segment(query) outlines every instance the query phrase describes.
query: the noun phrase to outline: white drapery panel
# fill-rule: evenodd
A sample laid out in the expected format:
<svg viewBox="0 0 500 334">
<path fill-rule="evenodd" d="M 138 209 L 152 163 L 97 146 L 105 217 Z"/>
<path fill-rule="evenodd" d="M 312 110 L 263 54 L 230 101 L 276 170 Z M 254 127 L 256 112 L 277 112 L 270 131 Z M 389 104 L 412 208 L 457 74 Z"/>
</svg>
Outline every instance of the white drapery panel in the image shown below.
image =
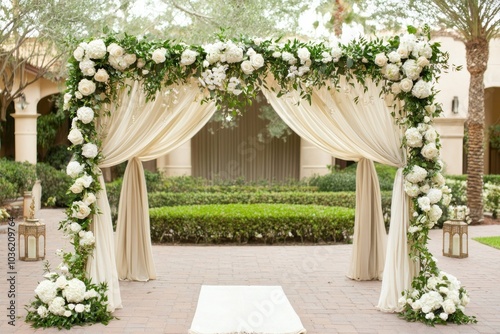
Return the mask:
<svg viewBox="0 0 500 334">
<path fill-rule="evenodd" d="M 210 119 L 215 109 L 212 103 L 200 105 L 202 95 L 197 85 L 193 83 L 160 91 L 152 101 L 147 102 L 140 81 L 128 81 L 120 90 L 115 104 L 109 106 L 110 113 L 99 118 L 98 129 L 104 159 L 99 167 L 111 167 L 132 158 L 131 167 L 127 166 L 128 174 L 137 174 L 142 173 L 142 177 L 134 177 L 129 185 L 129 177 L 124 179 L 121 198 L 121 203 L 133 203 L 134 207 L 132 211 L 138 213 L 135 217 L 125 215 L 126 224 L 118 222 L 116 250 L 114 244 L 111 215 L 103 181 L 101 177 L 103 190 L 98 195 L 97 206 L 102 213 L 94 217 L 94 229 L 96 236 L 96 247 L 93 256 L 88 259 L 87 272 L 94 282 L 107 282 L 109 287 L 108 295 L 111 310 L 121 307 L 118 277 L 123 278 L 117 268 L 117 263 L 142 263 L 136 276 L 148 279 L 156 276 L 154 265 L 152 258 L 147 198 L 143 172 L 139 159 L 161 153 L 161 148 L 168 150 L 164 154 L 182 144 Z"/>
<path fill-rule="evenodd" d="M 401 146 L 402 131 L 395 124 L 385 101 L 379 97 L 380 89 L 374 83 L 367 81 L 368 91 L 357 83 L 352 86 L 344 80 L 340 81 L 341 92 L 323 87 L 313 92 L 311 104 L 300 100 L 299 92 L 293 91 L 280 98 L 271 90 L 278 91 L 279 87 L 273 79 L 266 79 L 268 88 L 263 90 L 265 96 L 283 120 L 298 134 L 334 156 L 348 160 L 359 160 L 366 159 L 401 168 L 405 163 L 405 156 Z M 356 223 L 353 244 L 354 249 L 350 268 L 347 276 L 358 280 L 381 279 L 388 281 L 391 277 L 398 279 L 412 274 L 403 272 L 411 266 L 408 254 L 390 254 L 388 249 L 384 255 L 387 239 L 381 210 L 372 211 L 363 209 L 380 207 L 380 189 L 372 163 L 360 162 L 358 166 L 358 174 L 364 177 L 357 177 L 357 193 L 371 194 L 357 198 L 356 211 Z M 410 286 L 403 278 L 400 284 L 387 284 L 388 289 L 382 289 L 378 307 L 385 311 L 396 311 L 391 305 L 397 305 L 394 295 L 400 296 L 402 291 Z M 407 225 L 409 221 L 408 212 L 403 210 L 390 213 L 395 224 Z M 406 229 L 391 229 L 389 239 L 398 240 L 400 244 L 407 244 Z M 394 191 L 392 207 L 402 207 L 407 200 L 406 193 Z M 395 183 L 403 183 L 403 174 L 398 172 Z M 398 260 L 406 261 L 406 265 L 400 268 Z M 363 183 L 363 179 L 372 181 Z M 355 102 L 357 96 L 359 101 Z"/>
</svg>

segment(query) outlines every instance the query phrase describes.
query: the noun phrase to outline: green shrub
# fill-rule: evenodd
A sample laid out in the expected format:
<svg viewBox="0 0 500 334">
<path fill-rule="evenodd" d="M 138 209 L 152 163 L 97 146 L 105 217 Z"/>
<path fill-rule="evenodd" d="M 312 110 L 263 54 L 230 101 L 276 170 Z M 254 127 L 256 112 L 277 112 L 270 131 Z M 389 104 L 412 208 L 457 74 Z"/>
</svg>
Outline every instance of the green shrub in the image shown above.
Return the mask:
<svg viewBox="0 0 500 334">
<path fill-rule="evenodd" d="M 149 204 L 150 208 L 168 206 L 191 205 L 218 204 L 254 204 L 259 203 L 282 204 L 322 205 L 329 206 L 337 206 L 351 208 L 355 207 L 356 194 L 353 192 L 322 193 L 318 192 L 262 192 L 238 192 L 230 193 L 218 192 L 172 193 L 162 192 L 149 194 Z"/>
<path fill-rule="evenodd" d="M 53 146 L 48 149 L 47 153 L 43 162 L 48 164 L 58 170 L 65 170 L 72 157 L 72 152 L 68 150 L 68 145 L 56 145 L 58 146 Z"/>
<path fill-rule="evenodd" d="M 31 164 L 28 162 L 17 162 L 9 160 L 2 158 L 0 161 L 0 178 L 2 178 L 8 182 L 13 185 L 15 190 L 14 197 L 21 197 L 24 195 L 24 191 L 31 191 L 33 186 L 36 179 L 36 172 L 35 165 Z"/>
<path fill-rule="evenodd" d="M 10 182 L 6 179 L 2 178 L 0 178 L 0 206 L 4 204 L 7 200 L 12 199 L 16 197 L 16 186 Z"/>
<path fill-rule="evenodd" d="M 70 205 L 73 195 L 68 193 L 69 188 L 72 184 L 72 179 L 66 173 L 55 168 L 45 163 L 38 163 L 36 166 L 36 170 L 38 178 L 41 182 L 42 190 L 42 203 L 48 203 L 50 197 L 55 198 L 55 206 L 60 207 L 65 207 Z"/>
<path fill-rule="evenodd" d="M 245 243 L 304 242 L 347 242 L 353 233 L 354 215 L 354 210 L 345 208 L 317 206 L 270 204 L 231 204 L 227 205 L 211 205 L 166 207 L 150 209 L 151 229 L 151 237 L 153 242 L 162 243 L 168 242 L 223 243 L 230 242 Z"/>
<path fill-rule="evenodd" d="M 110 183 L 106 183 L 106 190 L 111 212 L 113 222 L 115 223 L 117 218 L 119 200 L 122 186 L 123 180 L 122 178 L 119 178 Z"/>
</svg>

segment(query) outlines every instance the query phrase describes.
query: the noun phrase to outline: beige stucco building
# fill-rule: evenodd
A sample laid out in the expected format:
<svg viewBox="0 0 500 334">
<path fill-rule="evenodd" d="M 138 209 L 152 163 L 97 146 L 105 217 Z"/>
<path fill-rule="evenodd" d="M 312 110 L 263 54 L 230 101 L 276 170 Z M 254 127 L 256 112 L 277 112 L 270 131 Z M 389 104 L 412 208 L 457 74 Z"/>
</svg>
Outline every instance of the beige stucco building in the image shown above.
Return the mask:
<svg viewBox="0 0 500 334">
<path fill-rule="evenodd" d="M 155 161 L 145 163 L 148 169 L 161 169 L 168 175 L 190 175 L 214 178 L 244 178 L 248 180 L 258 181 L 262 179 L 275 180 L 300 179 L 315 174 L 328 173 L 327 165 L 333 165 L 337 163 L 334 157 L 316 148 L 308 142 L 293 134 L 285 141 L 265 138 L 260 131 L 264 123 L 253 112 L 254 116 L 245 116 L 239 126 L 234 130 L 214 128 L 209 124 L 193 138 L 171 153 Z M 438 101 L 443 104 L 444 116 L 436 120 L 436 125 L 441 135 L 442 147 L 442 155 L 448 174 L 462 174 L 465 170 L 463 141 L 464 135 L 464 124 L 467 115 L 469 74 L 466 69 L 464 44 L 451 38 L 445 37 L 437 39 L 442 43 L 442 49 L 450 53 L 450 64 L 462 65 L 464 69 L 443 74 L 438 85 Z M 17 101 L 11 109 L 8 122 L 4 126 L 0 151 L 0 156 L 12 156 L 18 161 L 37 162 L 36 126 L 38 117 L 42 114 L 46 114 L 51 107 L 47 97 L 62 91 L 62 85 L 45 79 L 40 79 L 25 90 L 26 101 Z M 492 124 L 500 123 L 500 39 L 491 41 L 488 69 L 485 75 L 485 98 L 486 130 Z M 496 150 L 491 150 L 488 140 L 485 144 L 485 173 L 500 173 L 500 153 Z M 27 75 L 33 75 L 35 69 L 27 68 Z M 457 107 L 451 108 L 454 99 Z"/>
</svg>

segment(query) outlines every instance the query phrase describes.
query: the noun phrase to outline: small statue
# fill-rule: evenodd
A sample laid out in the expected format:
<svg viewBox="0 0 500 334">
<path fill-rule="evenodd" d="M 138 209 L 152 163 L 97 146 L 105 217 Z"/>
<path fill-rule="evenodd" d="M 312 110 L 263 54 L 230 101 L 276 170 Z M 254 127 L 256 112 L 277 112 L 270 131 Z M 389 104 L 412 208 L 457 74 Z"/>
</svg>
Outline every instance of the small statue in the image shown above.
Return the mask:
<svg viewBox="0 0 500 334">
<path fill-rule="evenodd" d="M 30 220 L 34 220 L 35 218 L 35 200 L 33 197 L 30 205 L 29 215 L 28 219 Z"/>
</svg>

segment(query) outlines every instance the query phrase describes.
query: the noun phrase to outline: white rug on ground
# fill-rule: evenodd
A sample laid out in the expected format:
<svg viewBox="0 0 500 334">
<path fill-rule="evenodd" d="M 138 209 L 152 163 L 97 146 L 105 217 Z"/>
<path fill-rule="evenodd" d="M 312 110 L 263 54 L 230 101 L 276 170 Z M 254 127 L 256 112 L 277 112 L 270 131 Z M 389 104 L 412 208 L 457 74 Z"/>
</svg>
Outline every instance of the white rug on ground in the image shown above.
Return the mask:
<svg viewBox="0 0 500 334">
<path fill-rule="evenodd" d="M 306 332 L 299 318 L 287 298 L 281 286 L 218 286 L 202 285 L 197 306 L 189 334 L 248 334 L 252 333 L 265 334 L 305 334 Z"/>
</svg>

